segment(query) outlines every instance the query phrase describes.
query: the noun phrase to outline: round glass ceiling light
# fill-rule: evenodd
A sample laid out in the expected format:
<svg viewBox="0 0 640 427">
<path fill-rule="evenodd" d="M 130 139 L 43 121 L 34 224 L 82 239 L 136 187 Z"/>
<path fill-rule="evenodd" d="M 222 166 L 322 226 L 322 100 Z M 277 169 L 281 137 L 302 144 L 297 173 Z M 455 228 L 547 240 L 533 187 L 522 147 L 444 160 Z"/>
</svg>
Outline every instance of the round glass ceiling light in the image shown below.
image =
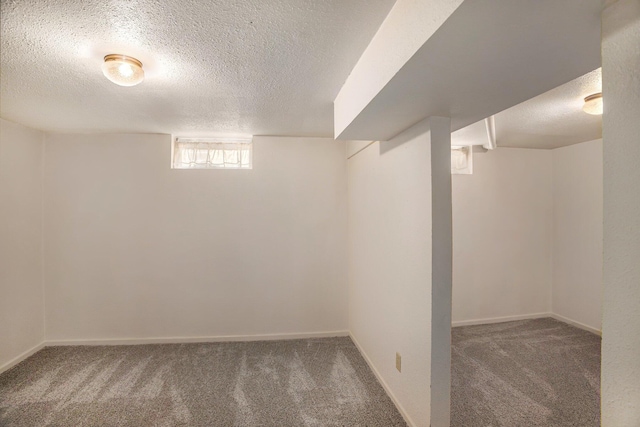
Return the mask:
<svg viewBox="0 0 640 427">
<path fill-rule="evenodd" d="M 133 86 L 142 82 L 144 78 L 144 71 L 142 67 L 142 63 L 137 59 L 127 56 L 119 54 L 109 54 L 104 57 L 104 62 L 102 66 L 103 74 L 112 82 L 121 86 Z"/>
<path fill-rule="evenodd" d="M 602 93 L 597 93 L 588 96 L 584 98 L 584 102 L 583 111 L 589 114 L 594 115 L 603 115 L 603 102 Z"/>
</svg>

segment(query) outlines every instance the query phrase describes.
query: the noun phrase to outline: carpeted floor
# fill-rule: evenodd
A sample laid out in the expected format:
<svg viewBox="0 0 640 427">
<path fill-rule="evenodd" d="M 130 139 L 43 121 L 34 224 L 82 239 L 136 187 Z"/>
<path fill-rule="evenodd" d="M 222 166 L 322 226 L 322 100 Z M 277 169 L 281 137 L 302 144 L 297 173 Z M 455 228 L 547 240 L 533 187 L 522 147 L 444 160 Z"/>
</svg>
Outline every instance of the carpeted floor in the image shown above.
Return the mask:
<svg viewBox="0 0 640 427">
<path fill-rule="evenodd" d="M 47 347 L 0 377 L 0 426 L 281 426 L 348 426 L 389 427 L 406 425 L 349 338 L 317 339 L 261 342 L 90 347 Z M 452 328 L 452 427 L 582 427 L 599 426 L 600 337 L 552 319 L 538 319 L 497 324 Z"/>
<path fill-rule="evenodd" d="M 0 376 L 0 426 L 16 426 L 155 426 L 365 426 L 376 427 L 407 426 L 349 337 L 266 342 L 46 348 Z"/>
<path fill-rule="evenodd" d="M 600 425 L 600 354 L 601 338 L 596 335 L 550 318 L 486 325 L 458 327 L 452 329 L 452 427 L 536 427 L 587 427 Z"/>
</svg>

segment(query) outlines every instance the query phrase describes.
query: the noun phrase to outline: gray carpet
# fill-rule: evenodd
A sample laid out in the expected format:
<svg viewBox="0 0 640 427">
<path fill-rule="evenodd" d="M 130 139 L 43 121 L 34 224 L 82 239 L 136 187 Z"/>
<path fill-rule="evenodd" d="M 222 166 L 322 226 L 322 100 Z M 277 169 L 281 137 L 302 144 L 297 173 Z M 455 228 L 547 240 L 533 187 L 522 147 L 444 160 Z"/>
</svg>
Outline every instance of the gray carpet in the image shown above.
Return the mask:
<svg viewBox="0 0 640 427">
<path fill-rule="evenodd" d="M 349 338 L 329 338 L 268 342 L 85 347 L 47 347 L 0 376 L 0 426 L 155 426 L 365 426 L 376 427 L 405 426 L 404 421 Z"/>
<path fill-rule="evenodd" d="M 600 337 L 596 335 L 550 318 L 486 325 L 458 327 L 452 330 L 452 427 L 532 427 L 536 426 L 553 427 L 587 427 L 600 425 Z"/>
</svg>

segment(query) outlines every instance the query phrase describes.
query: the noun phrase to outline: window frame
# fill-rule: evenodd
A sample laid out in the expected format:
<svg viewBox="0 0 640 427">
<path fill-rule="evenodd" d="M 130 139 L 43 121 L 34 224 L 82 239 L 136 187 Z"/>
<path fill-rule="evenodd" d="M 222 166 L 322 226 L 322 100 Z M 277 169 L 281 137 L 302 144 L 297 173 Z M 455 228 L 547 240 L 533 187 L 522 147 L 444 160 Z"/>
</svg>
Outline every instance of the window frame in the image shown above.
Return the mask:
<svg viewBox="0 0 640 427">
<path fill-rule="evenodd" d="M 452 161 L 453 164 L 453 154 L 455 152 L 460 152 L 464 154 L 466 162 L 467 163 L 465 168 L 455 169 L 451 164 L 451 175 L 473 175 L 473 145 L 451 145 Z"/>
<path fill-rule="evenodd" d="M 188 137 L 172 136 L 170 165 L 171 169 L 182 170 L 253 170 L 253 137 Z M 218 166 L 211 164 L 205 164 L 199 165 L 195 163 L 191 166 L 179 166 L 186 164 L 182 162 L 176 162 L 176 157 L 180 149 L 178 145 L 181 144 L 229 144 L 236 145 L 238 150 L 240 149 L 239 145 L 247 145 L 248 156 L 249 158 L 248 166 L 242 166 L 242 161 L 240 161 L 240 166 L 236 166 L 224 165 Z M 208 149 L 215 149 L 213 147 Z"/>
</svg>

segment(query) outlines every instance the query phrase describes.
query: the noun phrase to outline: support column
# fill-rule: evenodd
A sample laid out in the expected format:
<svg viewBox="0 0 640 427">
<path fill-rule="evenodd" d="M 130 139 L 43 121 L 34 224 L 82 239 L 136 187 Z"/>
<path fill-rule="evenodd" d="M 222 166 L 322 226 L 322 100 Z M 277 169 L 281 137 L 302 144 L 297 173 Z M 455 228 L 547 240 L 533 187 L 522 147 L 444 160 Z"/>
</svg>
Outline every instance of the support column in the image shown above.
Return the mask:
<svg viewBox="0 0 640 427">
<path fill-rule="evenodd" d="M 413 427 L 448 427 L 450 416 L 451 260 L 451 238 L 450 118 L 431 117 L 421 121 L 389 141 L 375 142 L 353 152 L 348 161 L 349 237 L 349 326 L 352 338 L 409 425 Z"/>
<path fill-rule="evenodd" d="M 451 323 L 452 301 L 452 200 L 451 177 L 451 119 L 442 117 L 431 117 L 431 160 L 432 182 L 432 302 L 431 391 L 431 427 L 448 427 L 450 423 L 451 367 Z"/>
<path fill-rule="evenodd" d="M 602 344 L 602 427 L 629 427 L 640 426 L 640 0 L 620 0 L 602 11 L 602 62 L 604 113 L 603 118 L 604 174 L 604 253 L 603 274 L 604 282 Z"/>
</svg>

